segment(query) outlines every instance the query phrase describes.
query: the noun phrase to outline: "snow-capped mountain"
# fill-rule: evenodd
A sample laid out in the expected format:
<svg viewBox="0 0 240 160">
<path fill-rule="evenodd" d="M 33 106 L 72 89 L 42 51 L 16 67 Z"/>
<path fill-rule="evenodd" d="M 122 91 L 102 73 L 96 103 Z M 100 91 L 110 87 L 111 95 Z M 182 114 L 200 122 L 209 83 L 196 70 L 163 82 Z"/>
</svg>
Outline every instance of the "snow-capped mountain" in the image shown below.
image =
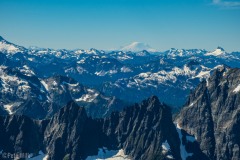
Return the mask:
<svg viewBox="0 0 240 160">
<path fill-rule="evenodd" d="M 185 50 L 187 49 L 181 49 L 171 48 L 171 49 L 164 52 L 164 54 L 168 57 L 182 57 L 191 56 L 202 55 L 207 52 L 206 50 L 198 49 L 191 49 Z"/>
<path fill-rule="evenodd" d="M 209 52 L 208 52 L 204 55 L 209 56 L 222 56 L 226 54 L 226 51 L 221 47 L 219 47 L 213 51 Z"/>
<path fill-rule="evenodd" d="M 34 72 L 30 70 L 28 66 L 24 65 L 24 67 L 14 68 L 3 66 L 0 67 L 0 110 L 6 114 L 21 114 L 26 115 L 33 118 L 42 119 L 47 117 L 51 117 L 55 113 L 63 106 L 67 104 L 70 101 L 74 100 L 78 104 L 85 107 L 88 114 L 93 117 L 104 117 L 110 115 L 112 111 L 122 110 L 126 104 L 122 101 L 114 97 L 105 96 L 100 92 L 94 89 L 89 88 L 84 86 L 78 82 L 71 78 L 62 76 L 55 76 L 43 79 L 38 78 Z"/>
<path fill-rule="evenodd" d="M 121 48 L 120 50 L 124 51 L 139 52 L 145 50 L 149 52 L 157 52 L 157 50 L 152 48 L 147 44 L 139 42 L 134 42 L 126 46 Z"/>
<path fill-rule="evenodd" d="M 2 39 L 4 38 L 0 36 L 0 52 L 4 52 L 12 54 L 19 52 L 23 52 L 25 49 L 24 47 L 18 46 L 5 40 L 6 39 Z"/>
<path fill-rule="evenodd" d="M 145 50 L 132 52 L 122 50 L 105 52 L 96 49 L 84 50 L 58 50 L 33 47 L 26 49 L 11 43 L 1 38 L 0 63 L 0 157 L 5 153 L 29 153 L 28 159 L 85 159 L 89 160 L 102 159 L 150 160 L 157 159 L 197 160 L 240 159 L 239 148 L 239 121 L 240 83 L 239 79 L 240 73 L 240 52 L 227 53 L 222 47 L 211 52 L 199 49 L 173 49 L 163 52 L 153 52 Z M 171 108 L 166 104 L 171 104 L 173 109 L 179 109 L 185 104 L 175 119 L 175 125 L 172 119 Z M 125 104 L 132 104 L 138 102 L 126 108 Z"/>
<path fill-rule="evenodd" d="M 221 48 L 219 48 L 213 53 L 223 53 L 218 56 L 210 56 L 213 52 L 208 51 L 200 49 L 175 49 L 173 48 L 164 52 L 149 52 L 145 50 L 137 52 L 119 51 L 104 51 L 95 49 L 85 50 L 67 50 L 63 49 L 59 50 L 32 47 L 12 55 L 9 50 L 2 50 L 0 53 L 0 65 L 12 68 L 21 68 L 26 65 L 29 69 L 29 72 L 33 72 L 38 79 L 45 79 L 57 75 L 61 75 L 67 77 L 71 77 L 81 84 L 97 90 L 107 96 L 112 97 L 133 103 L 138 102 L 154 94 L 158 96 L 164 102 L 173 106 L 179 107 L 184 104 L 190 91 L 196 87 L 201 81 L 209 77 L 209 76 L 216 67 L 220 65 L 226 65 L 232 67 L 240 67 L 240 56 L 239 52 L 228 53 Z M 5 42 L 7 40 L 1 40 Z M 18 46 L 13 44 L 11 45 Z"/>
<path fill-rule="evenodd" d="M 239 149 L 240 113 L 239 109 L 240 105 L 240 78 L 240 69 L 222 66 L 217 68 L 207 81 L 202 81 L 194 91 L 190 95 L 184 107 L 176 116 L 175 121 L 172 120 L 171 108 L 163 103 L 155 95 L 137 104 L 125 108 L 122 112 L 113 112 L 110 117 L 94 119 L 88 116 L 84 108 L 79 106 L 72 101 L 55 113 L 51 118 L 43 120 L 34 120 L 28 117 L 20 115 L 6 116 L 0 116 L 0 156 L 2 153 L 21 152 L 27 152 L 30 159 L 42 158 L 47 159 L 71 159 L 76 160 L 80 159 L 87 160 L 105 159 L 120 160 L 170 160 L 174 159 L 179 160 L 227 160 L 240 158 Z"/>
</svg>

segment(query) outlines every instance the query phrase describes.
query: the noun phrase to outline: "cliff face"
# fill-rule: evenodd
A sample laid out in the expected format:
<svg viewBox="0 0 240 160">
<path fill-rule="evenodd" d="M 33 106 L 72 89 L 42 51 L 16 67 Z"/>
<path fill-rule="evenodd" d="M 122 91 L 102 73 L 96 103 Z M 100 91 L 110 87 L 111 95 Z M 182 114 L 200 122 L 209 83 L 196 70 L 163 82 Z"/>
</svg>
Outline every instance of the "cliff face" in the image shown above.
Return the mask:
<svg viewBox="0 0 240 160">
<path fill-rule="evenodd" d="M 172 121 L 170 109 L 165 105 L 159 102 L 158 97 L 152 97 L 139 104 L 127 108 L 121 112 L 114 112 L 109 118 L 101 119 L 93 119 L 87 116 L 85 109 L 72 102 L 63 108 L 49 120 L 39 121 L 35 121 L 23 116 L 2 116 L 0 120 L 1 124 L 1 139 L 0 143 L 3 151 L 14 152 L 18 151 L 19 152 L 36 153 L 40 150 L 44 151 L 48 156 L 49 159 L 62 159 L 67 157 L 71 159 L 84 159 L 91 155 L 95 155 L 98 153 L 98 149 L 105 147 L 110 150 L 117 150 L 122 149 L 133 159 L 142 159 L 146 160 L 159 159 L 169 159 L 166 157 L 173 157 L 180 160 L 179 147 L 179 140 L 177 131 Z M 167 143 L 169 147 L 167 150 L 163 148 L 162 143 Z"/>
<path fill-rule="evenodd" d="M 44 125 L 44 121 L 41 125 L 41 122 L 37 121 L 35 121 L 29 118 L 24 116 L 15 115 L 13 116 L 0 116 L 0 150 L 2 150 L 7 153 L 33 153 L 38 152 L 42 147 L 43 137 Z"/>
<path fill-rule="evenodd" d="M 47 146 L 47 153 L 55 159 L 62 158 L 68 154 L 73 159 L 77 159 L 78 157 L 85 158 L 89 155 L 97 154 L 99 148 L 105 147 L 111 150 L 124 149 L 127 155 L 128 155 L 134 159 L 154 159 L 163 158 L 170 154 L 178 159 L 180 157 L 179 150 L 179 139 L 174 125 L 172 121 L 170 109 L 165 105 L 160 103 L 156 96 L 142 102 L 141 104 L 126 108 L 123 112 L 114 112 L 109 118 L 93 120 L 87 116 L 84 109 L 77 106 L 73 103 L 71 103 L 57 114 L 50 121 L 44 134 L 45 145 Z M 166 141 L 169 143 L 171 150 L 169 153 L 163 153 L 163 147 L 160 145 Z"/>
<path fill-rule="evenodd" d="M 171 149 L 171 153 L 174 157 L 178 159 L 180 158 L 179 149 L 179 141 L 177 132 L 175 127 L 172 121 L 170 109 L 165 105 L 159 102 L 156 96 L 144 101 L 139 105 L 136 104 L 134 107 L 130 107 L 119 113 L 115 113 L 108 119 L 104 119 L 103 130 L 107 137 L 114 137 L 114 140 L 116 140 L 119 148 L 124 148 L 127 154 L 135 159 L 143 159 L 147 160 L 154 159 L 159 159 L 167 155 L 163 155 L 163 150 L 161 144 L 167 141 Z"/>
<path fill-rule="evenodd" d="M 215 71 L 211 77 L 206 81 L 202 82 L 197 88 L 190 96 L 188 101 L 186 105 L 182 110 L 176 119 L 176 121 L 180 127 L 190 134 L 195 136 L 198 142 L 203 153 L 210 159 L 223 159 L 227 160 L 234 159 L 240 159 L 239 149 L 240 143 L 240 135 L 239 137 L 240 129 L 240 69 L 231 69 L 223 66 Z"/>
</svg>

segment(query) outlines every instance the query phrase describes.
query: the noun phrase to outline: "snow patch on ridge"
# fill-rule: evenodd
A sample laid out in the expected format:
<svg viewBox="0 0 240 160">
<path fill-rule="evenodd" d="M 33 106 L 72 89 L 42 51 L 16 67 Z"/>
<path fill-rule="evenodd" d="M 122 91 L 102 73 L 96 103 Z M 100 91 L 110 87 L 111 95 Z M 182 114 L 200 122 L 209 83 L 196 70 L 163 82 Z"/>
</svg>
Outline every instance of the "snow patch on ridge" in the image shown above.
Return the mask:
<svg viewBox="0 0 240 160">
<path fill-rule="evenodd" d="M 201 79 L 206 78 L 206 79 L 210 77 L 210 71 L 200 71 L 200 72 L 196 77 Z"/>
<path fill-rule="evenodd" d="M 41 83 L 47 91 L 49 90 L 48 85 L 44 80 L 41 80 Z"/>
<path fill-rule="evenodd" d="M 179 136 L 180 142 L 180 150 L 181 158 L 182 160 L 186 160 L 187 158 L 188 157 L 193 155 L 193 153 L 188 153 L 186 150 L 185 146 L 182 141 L 183 136 L 181 130 L 181 129 L 178 123 L 177 124 L 176 128 Z M 189 136 L 187 136 L 188 139 L 187 140 L 191 142 L 192 142 L 192 136 L 190 139 Z"/>
<path fill-rule="evenodd" d="M 73 83 L 68 83 L 64 81 L 63 84 L 65 84 L 72 87 L 76 87 L 80 84 L 79 83 L 71 84 Z"/>
<path fill-rule="evenodd" d="M 20 68 L 20 72 L 27 76 L 32 76 L 36 74 L 26 65 L 24 65 L 23 68 Z"/>
<path fill-rule="evenodd" d="M 124 67 L 121 68 L 121 72 L 125 73 L 130 72 L 134 72 L 129 68 L 124 66 Z"/>
<path fill-rule="evenodd" d="M 162 142 L 162 146 L 163 150 L 168 151 L 170 150 L 170 146 L 167 141 L 167 139 L 163 144 Z"/>
<path fill-rule="evenodd" d="M 163 150 L 162 151 L 163 154 L 167 156 L 166 157 L 170 159 L 174 159 L 171 153 L 171 149 L 169 144 L 167 140 L 164 142 L 163 142 L 161 146 Z"/>
<path fill-rule="evenodd" d="M 11 53 L 15 53 L 20 51 L 19 48 L 18 48 L 11 44 L 7 44 L 6 42 L 2 41 L 0 41 L 0 51 L 3 52 Z"/>
<path fill-rule="evenodd" d="M 118 73 L 118 71 L 116 70 L 112 70 L 106 71 L 102 70 L 98 72 L 93 73 L 96 74 L 94 75 L 101 76 L 112 75 Z"/>
<path fill-rule="evenodd" d="M 88 160 L 131 160 L 128 156 L 127 154 L 126 156 L 123 149 L 117 150 L 107 150 L 107 148 L 103 147 L 105 148 L 99 148 L 98 155 L 93 156 L 89 156 L 85 159 Z"/>
<path fill-rule="evenodd" d="M 2 71 L 3 67 L 0 67 L 0 81 L 3 87 L 2 88 L 2 92 L 7 93 L 14 93 L 13 85 L 12 84 L 18 85 L 17 86 L 19 91 L 24 92 L 25 92 L 29 91 L 31 87 L 29 85 L 27 81 L 23 79 L 21 79 L 15 75 L 7 75 L 3 70 Z"/>
<path fill-rule="evenodd" d="M 75 101 L 80 102 L 81 101 L 86 102 L 90 102 L 94 101 L 99 94 L 99 93 L 92 89 L 88 89 L 88 91 L 87 89 L 88 93 L 81 96 L 80 98 L 76 99 L 75 100 Z"/>
<path fill-rule="evenodd" d="M 48 159 L 48 155 L 46 155 L 41 151 L 40 150 L 37 156 L 33 156 L 33 154 L 30 154 L 28 159 L 26 160 L 47 160 Z"/>
<path fill-rule="evenodd" d="M 226 53 L 224 49 L 220 47 L 217 48 L 217 49 L 212 52 L 209 52 L 204 55 L 208 56 L 217 56 L 224 55 Z"/>
<path fill-rule="evenodd" d="M 235 93 L 240 92 L 240 84 L 232 91 Z"/>
<path fill-rule="evenodd" d="M 3 106 L 5 110 L 10 114 L 8 115 L 12 115 L 13 113 L 12 109 L 13 105 L 12 104 L 8 104 Z"/>
</svg>

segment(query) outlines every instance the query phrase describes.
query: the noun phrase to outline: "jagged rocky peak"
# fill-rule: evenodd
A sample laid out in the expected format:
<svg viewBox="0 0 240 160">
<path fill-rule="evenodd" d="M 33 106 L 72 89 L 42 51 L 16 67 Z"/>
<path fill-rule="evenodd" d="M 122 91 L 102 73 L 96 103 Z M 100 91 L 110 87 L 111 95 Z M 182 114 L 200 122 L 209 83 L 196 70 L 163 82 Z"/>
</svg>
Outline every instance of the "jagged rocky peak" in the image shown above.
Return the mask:
<svg viewBox="0 0 240 160">
<path fill-rule="evenodd" d="M 74 102 L 70 102 L 50 119 L 41 121 L 35 121 L 23 116 L 18 120 L 9 116 L 3 117 L 0 116 L 1 134 L 0 148 L 4 151 L 23 151 L 35 154 L 41 150 L 45 153 L 48 159 L 62 159 L 66 158 L 73 159 L 88 159 L 92 156 L 98 157 L 99 149 L 112 150 L 121 150 L 131 159 L 149 160 L 156 159 L 180 159 L 179 142 L 178 134 L 172 121 L 171 112 L 168 106 L 161 103 L 155 96 L 146 100 L 141 103 L 125 109 L 121 112 L 114 112 L 109 118 L 99 119 L 93 119 L 87 116 L 84 108 L 80 107 Z M 26 138 L 33 144 L 31 149 L 19 141 L 17 141 L 18 137 L 25 139 Z M 19 126 L 29 126 L 23 128 Z M 27 136 L 27 135 L 35 134 L 33 136 Z M 16 133 L 16 128 L 18 129 Z"/>
<path fill-rule="evenodd" d="M 206 156 L 210 159 L 240 159 L 240 153 L 239 155 L 240 147 L 240 135 L 239 137 L 240 129 L 240 69 L 231 69 L 227 67 L 223 66 L 217 68 L 210 78 L 206 81 L 202 82 L 190 96 L 188 101 L 176 119 L 176 121 L 180 127 L 190 134 L 195 136 L 200 148 Z"/>
<path fill-rule="evenodd" d="M 140 104 L 136 104 L 135 106 L 126 108 L 123 112 L 117 113 L 113 113 L 110 118 L 104 119 L 104 124 L 103 128 L 105 133 L 110 137 L 116 137 L 110 141 L 117 142 L 117 146 L 119 146 L 125 150 L 125 153 L 134 159 L 143 159 L 147 160 L 164 158 L 169 157 L 174 157 L 178 159 L 180 158 L 179 149 L 179 141 L 177 133 L 174 125 L 172 122 L 171 112 L 168 106 L 160 102 L 156 96 L 154 96 L 144 101 Z M 168 149 L 164 148 L 161 144 L 168 144 Z"/>
<path fill-rule="evenodd" d="M 0 135 L 0 150 L 2 150 L 7 153 L 33 153 L 37 150 L 40 150 L 42 146 L 43 139 L 42 135 L 44 126 L 43 126 L 39 123 L 25 116 L 19 115 L 13 115 L 11 116 L 0 116 L 0 126 L 1 130 Z"/>
<path fill-rule="evenodd" d="M 53 117 L 49 122 L 44 133 L 44 139 L 45 139 L 44 143 L 47 147 L 47 152 L 49 156 L 50 157 L 54 159 L 64 159 L 62 158 L 66 155 L 70 153 L 74 160 L 75 159 L 82 157 L 81 156 L 82 151 L 80 151 L 80 146 L 84 146 L 86 144 L 82 141 L 85 141 L 86 135 L 82 134 L 87 131 L 86 130 L 87 120 L 87 115 L 84 109 L 85 108 L 79 107 L 74 101 L 70 102 L 64 107 L 56 114 Z"/>
<path fill-rule="evenodd" d="M 219 46 L 213 51 L 208 52 L 204 55 L 209 56 L 220 56 L 225 55 L 226 51 L 221 47 Z"/>
<path fill-rule="evenodd" d="M 223 48 L 219 46 L 218 45 L 217 50 L 225 51 L 224 48 Z"/>
<path fill-rule="evenodd" d="M 97 155 L 98 149 L 104 147 L 110 150 L 116 150 L 123 149 L 126 154 L 134 159 L 149 159 L 170 156 L 179 157 L 179 146 L 177 133 L 171 119 L 171 113 L 169 108 L 165 105 L 159 102 L 158 97 L 154 96 L 139 104 L 125 109 L 121 112 L 114 112 L 109 118 L 94 120 L 87 117 L 84 108 L 78 107 L 74 102 L 70 102 L 67 106 L 61 109 L 50 121 L 45 132 L 46 145 L 48 146 L 47 152 L 50 157 L 55 158 L 62 158 L 68 155 L 75 160 L 78 157 L 86 158 L 86 156 Z M 172 150 L 163 151 L 161 144 L 166 142 Z M 74 146 L 69 146 L 70 143 Z"/>
<path fill-rule="evenodd" d="M 155 96 L 150 97 L 149 99 L 145 100 L 141 103 L 144 108 L 146 107 L 144 106 L 147 106 L 147 110 L 149 111 L 152 110 L 156 110 L 163 109 L 163 107 L 167 107 L 162 103 L 160 103 L 159 99 Z"/>
<path fill-rule="evenodd" d="M 76 120 L 78 118 L 86 118 L 87 116 L 86 112 L 83 107 L 79 107 L 74 101 L 70 101 L 67 105 L 60 110 L 53 118 L 54 119 L 61 120 L 59 121 L 64 120 Z"/>
</svg>

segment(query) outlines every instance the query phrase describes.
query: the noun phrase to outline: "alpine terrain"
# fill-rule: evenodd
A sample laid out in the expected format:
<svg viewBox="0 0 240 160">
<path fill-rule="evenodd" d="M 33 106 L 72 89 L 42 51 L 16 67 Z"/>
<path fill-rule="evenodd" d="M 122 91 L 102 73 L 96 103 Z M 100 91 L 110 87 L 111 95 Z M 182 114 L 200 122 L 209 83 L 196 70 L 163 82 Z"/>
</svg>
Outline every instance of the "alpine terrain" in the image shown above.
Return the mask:
<svg viewBox="0 0 240 160">
<path fill-rule="evenodd" d="M 0 159 L 57 160 L 154 160 L 236 160 L 240 158 L 240 52 L 229 53 L 220 47 L 213 51 L 208 51 L 201 49 L 178 49 L 172 48 L 164 52 L 158 51 L 143 43 L 135 42 L 118 50 L 105 51 L 94 49 L 87 50 L 79 49 L 74 50 L 41 48 L 35 47 L 26 48 L 10 42 L 0 37 Z M 17 157 L 20 153 L 25 153 L 25 157 Z"/>
</svg>

